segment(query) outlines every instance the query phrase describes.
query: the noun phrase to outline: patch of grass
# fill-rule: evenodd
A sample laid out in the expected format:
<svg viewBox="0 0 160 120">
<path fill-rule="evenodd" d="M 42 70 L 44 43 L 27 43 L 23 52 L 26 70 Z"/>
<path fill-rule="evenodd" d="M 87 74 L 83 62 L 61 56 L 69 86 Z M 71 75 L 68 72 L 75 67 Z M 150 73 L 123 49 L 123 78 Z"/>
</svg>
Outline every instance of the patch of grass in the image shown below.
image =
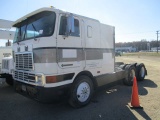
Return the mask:
<svg viewBox="0 0 160 120">
<path fill-rule="evenodd" d="M 160 57 L 160 52 L 156 53 L 158 52 L 135 52 L 133 53 L 124 53 L 121 55 L 126 56 L 155 56 Z"/>
</svg>

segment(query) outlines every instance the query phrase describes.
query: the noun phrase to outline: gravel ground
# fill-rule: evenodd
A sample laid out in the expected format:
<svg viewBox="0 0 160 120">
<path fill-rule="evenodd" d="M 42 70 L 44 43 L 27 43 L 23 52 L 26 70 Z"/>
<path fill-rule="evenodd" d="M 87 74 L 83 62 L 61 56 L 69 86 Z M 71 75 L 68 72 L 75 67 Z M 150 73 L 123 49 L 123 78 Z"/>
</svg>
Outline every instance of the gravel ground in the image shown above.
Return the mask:
<svg viewBox="0 0 160 120">
<path fill-rule="evenodd" d="M 124 61 L 126 63 L 132 63 L 136 62 L 140 63 L 144 63 L 148 72 L 148 74 L 145 79 L 144 81 L 138 83 L 139 89 L 140 101 L 144 109 L 139 111 L 142 113 L 142 111 L 143 111 L 148 118 L 145 117 L 141 114 L 135 110 L 132 110 L 132 112 L 137 118 L 138 119 L 149 119 L 160 120 L 160 95 L 160 76 L 159 78 L 160 72 L 160 57 L 150 56 L 132 56 L 128 57 L 118 57 L 117 56 L 116 61 Z"/>
<path fill-rule="evenodd" d="M 148 75 L 144 81 L 138 82 L 139 96 L 140 102 L 144 109 L 131 109 L 128 105 L 130 101 L 132 89 L 131 87 L 125 86 L 121 83 L 113 87 L 103 87 L 98 89 L 93 97 L 92 101 L 89 105 L 79 109 L 74 109 L 68 105 L 67 100 L 62 100 L 61 102 L 50 104 L 42 104 L 24 97 L 14 92 L 13 87 L 9 86 L 2 80 L 0 80 L 0 120 L 15 120 L 19 119 L 28 120 L 57 120 L 99 120 L 97 119 L 104 120 L 125 120 L 123 119 L 134 120 L 138 119 L 142 120 L 144 119 L 151 120 L 149 119 L 160 120 L 160 108 L 159 110 L 160 102 L 160 82 L 159 78 L 160 72 L 160 58 L 154 57 L 145 57 L 139 56 L 141 57 L 136 56 L 132 57 L 125 57 L 116 57 L 116 61 L 122 61 L 126 63 L 137 62 L 142 62 L 145 64 L 148 71 Z"/>
</svg>

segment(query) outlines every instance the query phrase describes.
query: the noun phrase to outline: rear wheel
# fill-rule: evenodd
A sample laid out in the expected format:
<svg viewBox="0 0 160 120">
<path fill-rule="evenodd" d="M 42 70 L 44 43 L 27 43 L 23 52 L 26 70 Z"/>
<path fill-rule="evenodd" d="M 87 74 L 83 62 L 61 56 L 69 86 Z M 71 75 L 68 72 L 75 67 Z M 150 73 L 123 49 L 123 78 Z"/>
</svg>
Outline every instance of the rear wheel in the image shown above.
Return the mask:
<svg viewBox="0 0 160 120">
<path fill-rule="evenodd" d="M 143 63 L 139 64 L 137 64 L 136 67 L 136 72 L 137 70 L 136 77 L 138 81 L 143 81 L 145 77 L 146 73 L 146 69 Z"/>
<path fill-rule="evenodd" d="M 136 70 L 134 66 L 132 65 L 127 65 L 125 68 L 126 75 L 123 81 L 125 85 L 132 86 L 133 84 L 133 80 L 136 74 Z"/>
<path fill-rule="evenodd" d="M 87 76 L 86 76 L 82 75 L 84 76 L 79 76 L 75 81 L 73 84 L 72 89 L 71 87 L 70 93 L 69 104 L 73 107 L 77 108 L 82 107 L 88 104 L 90 101 L 93 94 L 94 89 L 93 87 L 93 83 L 91 79 Z"/>
</svg>

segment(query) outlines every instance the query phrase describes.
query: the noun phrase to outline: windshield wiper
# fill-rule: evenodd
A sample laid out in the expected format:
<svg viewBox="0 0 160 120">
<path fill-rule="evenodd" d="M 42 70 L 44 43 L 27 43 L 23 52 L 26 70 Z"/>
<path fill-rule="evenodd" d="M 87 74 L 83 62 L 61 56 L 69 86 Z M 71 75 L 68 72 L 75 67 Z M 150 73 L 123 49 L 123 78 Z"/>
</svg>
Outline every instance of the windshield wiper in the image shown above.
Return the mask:
<svg viewBox="0 0 160 120">
<path fill-rule="evenodd" d="M 32 26 L 36 32 L 38 32 L 35 27 L 33 23 L 32 22 Z"/>
</svg>

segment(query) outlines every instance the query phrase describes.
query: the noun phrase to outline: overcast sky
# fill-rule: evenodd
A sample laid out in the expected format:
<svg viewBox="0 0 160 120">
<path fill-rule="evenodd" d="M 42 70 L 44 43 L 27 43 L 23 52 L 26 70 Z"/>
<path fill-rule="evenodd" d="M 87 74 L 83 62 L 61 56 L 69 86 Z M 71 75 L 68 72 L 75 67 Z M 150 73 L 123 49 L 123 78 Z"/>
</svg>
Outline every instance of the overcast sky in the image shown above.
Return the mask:
<svg viewBox="0 0 160 120">
<path fill-rule="evenodd" d="M 0 19 L 3 19 L 10 20 L 14 21 L 30 12 L 42 7 L 46 7 L 53 6 L 57 8 L 85 16 L 96 19 L 105 24 L 109 24 L 110 25 L 115 26 L 116 34 L 116 42 L 123 42 L 138 41 L 142 39 L 145 39 L 150 41 L 156 39 L 156 31 L 160 29 L 160 0 L 0 0 Z M 0 46 L 4 45 L 5 40 L 1 41 L 0 42 Z"/>
</svg>

